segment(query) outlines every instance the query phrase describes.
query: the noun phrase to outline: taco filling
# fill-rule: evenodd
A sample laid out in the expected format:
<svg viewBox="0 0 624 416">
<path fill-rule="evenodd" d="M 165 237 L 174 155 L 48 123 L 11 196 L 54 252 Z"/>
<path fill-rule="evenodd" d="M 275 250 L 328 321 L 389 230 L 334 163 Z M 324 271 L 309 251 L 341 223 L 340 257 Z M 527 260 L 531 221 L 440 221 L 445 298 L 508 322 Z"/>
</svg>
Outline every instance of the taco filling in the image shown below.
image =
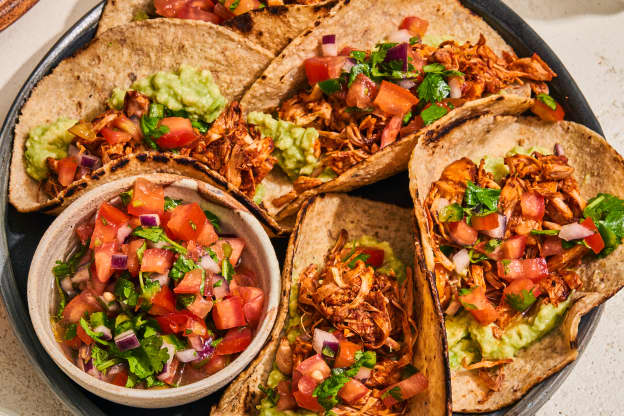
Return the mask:
<svg viewBox="0 0 624 416">
<path fill-rule="evenodd" d="M 305 414 L 323 412 L 327 414 L 401 414 L 406 407 L 406 400 L 427 389 L 427 379 L 411 365 L 416 337 L 415 323 L 412 319 L 413 307 L 413 284 L 411 270 L 395 257 L 390 244 L 365 236 L 350 242 L 346 231 L 342 230 L 334 246 L 329 252 L 322 267 L 312 264 L 307 267 L 293 284 L 286 335 L 280 342 L 272 371 L 265 386 L 260 387 L 267 394 L 259 407 L 261 415 Z"/>
<path fill-rule="evenodd" d="M 512 362 L 516 353 L 541 338 L 559 325 L 572 302 L 574 292 L 584 290 L 582 280 L 577 272 L 584 259 L 607 256 L 620 244 L 623 234 L 619 222 L 624 216 L 624 201 L 610 194 L 600 194 L 587 201 L 580 195 L 579 185 L 560 145 L 556 145 L 553 154 L 543 149 L 513 149 L 503 158 L 484 157 L 476 163 L 467 158 L 458 159 L 444 169 L 439 180 L 433 183 L 424 202 L 424 207 L 433 244 L 436 282 L 441 304 L 445 313 L 451 370 L 475 371 L 491 391 L 499 391 L 505 364 Z"/>
<path fill-rule="evenodd" d="M 540 97 L 537 110 L 545 117 L 563 116 L 563 110 L 548 94 L 549 90 L 546 82 L 557 76 L 539 56 L 519 58 L 509 53 L 498 56 L 486 45 L 486 40 L 482 35 L 477 44 L 466 43 L 460 44 L 450 39 L 437 44 L 427 43 L 426 33 L 428 21 L 412 16 L 404 19 L 397 32 L 371 50 L 357 50 L 345 44 L 339 49 L 335 34 L 322 37 L 322 56 L 306 59 L 303 64 L 310 88 L 281 103 L 272 113 L 278 120 L 267 114 L 250 113 L 250 122 L 259 126 L 263 134 L 275 134 L 279 127 L 290 129 L 301 127 L 308 139 L 315 141 L 299 154 L 301 162 L 293 166 L 280 165 L 293 183 L 294 189 L 272 201 L 273 206 L 280 207 L 296 198 L 298 194 L 343 173 L 355 165 L 403 137 L 413 134 L 467 102 L 500 92 L 504 89 L 525 86 L 524 94 L 530 94 L 530 90 Z"/>
</svg>

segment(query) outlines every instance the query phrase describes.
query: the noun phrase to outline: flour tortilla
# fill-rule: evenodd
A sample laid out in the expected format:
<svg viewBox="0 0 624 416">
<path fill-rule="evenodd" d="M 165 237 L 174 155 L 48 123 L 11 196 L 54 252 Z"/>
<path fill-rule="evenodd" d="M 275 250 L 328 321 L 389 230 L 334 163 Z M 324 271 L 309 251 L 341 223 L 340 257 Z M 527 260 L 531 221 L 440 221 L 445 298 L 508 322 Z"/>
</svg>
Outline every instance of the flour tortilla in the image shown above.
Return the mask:
<svg viewBox="0 0 624 416">
<path fill-rule="evenodd" d="M 410 16 L 418 16 L 430 22 L 426 37 L 440 40 L 451 39 L 461 43 L 468 41 L 476 43 L 482 33 L 485 37 L 488 45 L 498 54 L 513 51 L 498 34 L 479 17 L 464 7 L 456 0 L 360 0 L 338 4 L 325 19 L 313 30 L 298 37 L 289 44 L 244 95 L 241 104 L 244 111 L 269 111 L 286 98 L 307 86 L 303 65 L 304 59 L 320 55 L 319 47 L 322 36 L 335 33 L 339 49 L 347 45 L 357 48 L 370 49 L 396 31 L 403 18 Z M 419 138 L 450 125 L 460 119 L 488 111 L 487 106 L 497 103 L 498 98 L 490 97 L 471 102 L 447 115 L 415 135 L 404 137 L 356 165 L 335 179 L 305 192 L 285 206 L 276 207 L 271 203 L 274 199 L 293 190 L 292 184 L 280 169 L 275 169 L 264 181 L 266 189 L 264 205 L 269 214 L 281 221 L 294 215 L 306 199 L 319 193 L 348 191 L 386 178 L 406 169 L 410 153 Z M 530 100 L 530 90 L 526 84 L 522 87 L 509 89 L 515 96 L 507 99 L 514 102 L 519 112 L 526 109 Z"/>
<path fill-rule="evenodd" d="M 280 52 L 290 41 L 325 17 L 338 2 L 338 0 L 324 0 L 312 5 L 299 5 L 271 6 L 258 10 L 251 11 L 225 22 L 224 26 L 265 48 L 275 54 Z M 146 13 L 153 16 L 154 12 L 153 0 L 108 0 L 99 22 L 97 36 L 114 27 L 135 21 L 135 15 Z"/>
<path fill-rule="evenodd" d="M 433 182 L 439 179 L 442 171 L 448 164 L 463 157 L 477 160 L 486 155 L 494 157 L 503 156 L 516 145 L 550 148 L 559 143 L 573 168 L 583 197 L 589 199 L 602 191 L 624 198 L 624 160 L 601 136 L 581 125 L 571 122 L 548 123 L 533 117 L 499 116 L 488 115 L 472 120 L 468 120 L 446 133 L 429 137 L 415 147 L 409 166 L 410 188 L 415 204 L 415 212 L 421 232 L 421 238 L 427 269 L 433 270 L 432 242 L 422 205 Z M 453 410 L 463 412 L 484 412 L 496 410 L 511 404 L 521 398 L 530 388 L 563 368 L 577 357 L 576 337 L 581 316 L 608 299 L 624 286 L 624 247 L 620 246 L 606 258 L 589 261 L 577 270 L 583 282 L 582 292 L 575 292 L 573 303 L 560 327 L 519 353 L 511 364 L 504 367 L 505 377 L 500 391 L 486 397 L 484 387 L 472 373 L 465 371 L 452 371 L 452 386 Z"/>
<path fill-rule="evenodd" d="M 276 351 L 286 323 L 291 285 L 309 264 L 323 264 L 327 252 L 334 244 L 341 228 L 347 230 L 350 240 L 365 235 L 371 235 L 377 239 L 388 241 L 398 257 L 407 265 L 414 265 L 414 225 L 411 210 L 341 194 L 317 195 L 305 203 L 298 215 L 295 228 L 291 236 L 282 277 L 282 298 L 277 319 L 268 343 L 251 365 L 232 382 L 223 395 L 218 405 L 213 408 L 212 415 L 240 415 L 253 414 L 262 394 L 257 385 L 265 385 L 269 373 L 272 369 Z M 426 282 L 418 281 L 424 274 L 415 273 L 415 318 L 419 336 L 418 346 L 413 363 L 428 377 L 429 389 L 411 399 L 409 414 L 446 415 L 450 410 L 450 398 L 448 394 L 448 376 L 445 372 L 443 335 L 426 338 L 440 327 L 440 319 L 429 319 L 435 312 L 428 310 L 435 301 L 435 296 Z"/>
<path fill-rule="evenodd" d="M 57 212 L 86 188 L 109 181 L 116 177 L 131 173 L 146 173 L 152 171 L 182 172 L 181 163 L 172 163 L 173 157 L 166 163 L 152 163 L 156 158 L 137 165 L 138 158 L 131 156 L 115 161 L 114 166 L 106 166 L 92 173 L 93 179 L 81 181 L 55 200 L 51 200 L 40 189 L 40 185 L 26 174 L 24 156 L 24 146 L 29 131 L 36 126 L 52 122 L 61 117 L 90 120 L 105 110 L 107 101 L 115 87 L 128 88 L 134 81 L 163 70 L 176 70 L 183 64 L 210 70 L 223 95 L 228 101 L 239 99 L 243 92 L 260 74 L 274 57 L 270 52 L 223 27 L 203 22 L 162 19 L 134 23 L 113 28 L 95 40 L 86 48 L 61 63 L 47 76 L 40 81 L 23 107 L 15 132 L 9 194 L 11 203 L 21 212 L 52 209 Z M 132 172 L 123 170 L 128 166 L 136 166 Z M 193 175 L 198 179 L 206 180 L 205 175 Z M 189 161 L 186 163 L 194 166 L 197 162 Z"/>
</svg>

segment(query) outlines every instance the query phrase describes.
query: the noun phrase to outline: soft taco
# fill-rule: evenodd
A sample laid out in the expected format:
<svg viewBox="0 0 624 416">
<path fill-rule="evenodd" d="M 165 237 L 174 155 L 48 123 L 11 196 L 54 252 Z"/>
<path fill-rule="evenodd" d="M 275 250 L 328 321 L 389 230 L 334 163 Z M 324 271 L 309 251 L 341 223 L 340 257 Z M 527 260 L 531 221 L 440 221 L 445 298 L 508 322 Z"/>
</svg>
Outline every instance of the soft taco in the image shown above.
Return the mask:
<svg viewBox="0 0 624 416">
<path fill-rule="evenodd" d="M 445 320 L 452 380 L 453 411 L 466 412 L 492 411 L 515 402 L 532 387 L 574 360 L 578 354 L 576 340 L 580 317 L 615 294 L 624 284 L 622 239 L 624 232 L 621 226 L 624 207 L 624 160 L 602 137 L 581 125 L 568 121 L 549 122 L 532 117 L 488 115 L 465 122 L 446 133 L 429 137 L 415 147 L 409 166 L 410 183 L 427 269 L 435 280 Z"/>
<path fill-rule="evenodd" d="M 139 20 L 158 18 L 175 18 L 202 21 L 223 25 L 264 47 L 273 53 L 278 53 L 294 38 L 325 17 L 338 2 L 338 0 L 299 0 L 293 1 L 271 0 L 267 1 L 249 0 L 230 0 L 224 1 L 194 0 L 109 0 L 104 9 L 98 27 L 98 35 L 113 27 Z"/>
<path fill-rule="evenodd" d="M 497 111 L 501 107 L 514 107 L 519 114 L 530 106 L 532 93 L 548 93 L 547 82 L 557 75 L 537 55 L 519 59 L 495 31 L 455 0 L 439 1 L 384 0 L 380 1 L 355 1 L 336 7 L 328 18 L 311 32 L 296 39 L 276 58 L 245 94 L 241 103 L 250 123 L 258 125 L 263 133 L 272 137 L 276 146 L 279 169 L 272 171 L 264 181 L 263 207 L 280 221 L 293 215 L 306 198 L 321 192 L 347 191 L 383 179 L 406 169 L 410 152 L 417 141 L 439 129 L 447 129 L 459 120 Z"/>
<path fill-rule="evenodd" d="M 237 107 L 233 103 L 224 111 L 229 101 L 236 100 L 269 63 L 273 56 L 269 51 L 220 26 L 207 23 L 171 19 L 138 22 L 114 28 L 97 38 L 85 49 L 63 62 L 49 75 L 40 81 L 23 107 L 15 132 L 9 194 L 11 203 L 21 212 L 40 210 L 57 212 L 87 189 L 122 176 L 137 172 L 158 171 L 185 174 L 226 188 L 258 214 L 257 206 L 245 198 L 241 187 L 230 185 L 231 177 L 241 173 L 242 169 L 231 169 L 230 175 L 221 175 L 225 170 L 213 169 L 190 155 L 191 149 L 171 150 L 171 146 L 151 146 L 166 129 L 175 144 L 192 134 L 203 132 L 217 124 L 232 131 L 238 125 L 236 121 Z M 165 128 L 157 123 L 167 115 L 179 123 Z M 245 134 L 244 138 L 252 148 L 256 142 Z M 223 162 L 223 156 L 215 158 L 214 163 Z M 256 150 L 246 149 L 243 153 L 248 155 Z M 214 133 L 223 136 L 224 131 Z"/>
<path fill-rule="evenodd" d="M 417 414 L 444 415 L 450 411 L 447 373 L 444 369 L 444 337 L 433 328 L 441 328 L 434 309 L 435 296 L 420 272 L 412 274 L 414 254 L 412 213 L 408 209 L 340 194 L 328 194 L 314 197 L 306 203 L 298 215 L 296 227 L 291 237 L 282 278 L 283 284 L 281 307 L 269 342 L 249 368 L 230 385 L 213 411 L 212 415 L 275 414 L 313 414 L 330 411 L 334 414 Z M 428 334 L 440 335 L 423 339 Z"/>
</svg>

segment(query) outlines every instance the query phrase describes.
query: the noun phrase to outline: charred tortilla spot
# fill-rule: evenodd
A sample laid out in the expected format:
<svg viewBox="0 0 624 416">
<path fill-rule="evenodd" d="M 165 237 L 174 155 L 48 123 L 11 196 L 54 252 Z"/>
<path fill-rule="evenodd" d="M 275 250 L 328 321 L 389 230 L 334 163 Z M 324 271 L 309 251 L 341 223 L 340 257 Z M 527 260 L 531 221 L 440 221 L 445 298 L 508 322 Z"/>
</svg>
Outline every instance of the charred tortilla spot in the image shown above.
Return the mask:
<svg viewBox="0 0 624 416">
<path fill-rule="evenodd" d="M 115 161 L 113 164 L 110 168 L 110 171 L 113 172 L 124 167 L 129 164 L 129 159 L 125 158 Z"/>
<path fill-rule="evenodd" d="M 335 6 L 338 2 L 337 0 L 323 4 L 317 5 L 314 6 L 314 11 L 317 12 L 324 10 L 329 10 Z"/>
<path fill-rule="evenodd" d="M 320 25 L 321 22 L 318 20 L 316 21 L 315 21 L 314 25 L 315 27 Z"/>
<path fill-rule="evenodd" d="M 141 153 L 137 155 L 136 154 L 136 158 L 141 162 L 145 162 L 147 159 L 147 154 L 143 153 Z"/>
<path fill-rule="evenodd" d="M 136 81 L 137 77 L 133 72 L 129 72 L 131 73 L 128 73 L 128 77 L 131 81 L 132 82 Z"/>
<path fill-rule="evenodd" d="M 288 10 L 289 9 L 285 6 L 280 6 L 271 6 L 267 8 L 269 13 L 270 14 L 274 15 L 278 15 L 286 13 Z"/>
<path fill-rule="evenodd" d="M 496 97 L 495 100 L 496 101 L 500 101 L 504 100 L 504 96 L 502 95 L 500 95 Z"/>
<path fill-rule="evenodd" d="M 236 17 L 228 22 L 228 26 L 232 27 L 244 33 L 248 33 L 252 31 L 253 27 L 253 21 L 250 13 L 246 13 Z"/>
<path fill-rule="evenodd" d="M 174 161 L 182 165 L 188 166 L 193 164 L 193 160 L 189 159 L 190 158 L 179 157 L 177 158 L 175 158 Z"/>
<path fill-rule="evenodd" d="M 80 80 L 80 75 L 76 75 L 76 80 Z"/>
<path fill-rule="evenodd" d="M 152 160 L 154 160 L 154 162 L 163 163 L 168 163 L 170 159 L 170 158 L 164 155 L 160 154 L 157 154 L 152 156 Z"/>
<path fill-rule="evenodd" d="M 95 180 L 97 180 L 103 176 L 105 172 L 104 169 L 99 169 L 91 174 L 91 178 Z"/>
<path fill-rule="evenodd" d="M 474 114 L 448 123 L 439 129 L 426 132 L 423 139 L 426 144 L 432 144 L 438 142 L 439 140 L 453 129 L 471 120 L 478 118 L 483 115 L 488 114 L 487 112 L 483 114 Z"/>
</svg>

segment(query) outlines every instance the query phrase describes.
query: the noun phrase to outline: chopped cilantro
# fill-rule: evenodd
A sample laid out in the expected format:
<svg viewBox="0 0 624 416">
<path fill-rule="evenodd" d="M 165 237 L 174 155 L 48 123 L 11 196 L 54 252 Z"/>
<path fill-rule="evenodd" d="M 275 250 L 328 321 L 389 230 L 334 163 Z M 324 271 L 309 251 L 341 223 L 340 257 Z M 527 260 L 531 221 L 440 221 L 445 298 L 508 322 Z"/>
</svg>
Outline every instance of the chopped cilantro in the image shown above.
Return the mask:
<svg viewBox="0 0 624 416">
<path fill-rule="evenodd" d="M 550 95 L 542 93 L 538 94 L 537 95 L 537 99 L 538 99 L 548 107 L 552 110 L 555 111 L 557 107 L 557 103 L 556 102 Z"/>
<path fill-rule="evenodd" d="M 88 241 L 85 245 L 80 245 L 76 251 L 72 254 L 66 262 L 60 261 L 56 261 L 56 265 L 53 267 L 52 271 L 55 277 L 55 283 L 59 297 L 58 308 L 56 316 L 57 319 L 61 319 L 65 307 L 67 303 L 66 296 L 60 284 L 61 279 L 75 274 L 80 261 L 85 255 L 88 249 L 89 243 Z"/>
<path fill-rule="evenodd" d="M 176 281 L 177 281 L 183 278 L 185 274 L 194 269 L 198 268 L 197 264 L 192 260 L 188 258 L 181 254 L 176 260 L 171 269 L 169 273 L 169 276 Z"/>
<path fill-rule="evenodd" d="M 133 189 L 130 189 L 130 190 L 120 193 L 119 196 L 123 205 L 126 206 L 131 202 L 133 195 Z"/>
<path fill-rule="evenodd" d="M 534 235 L 545 235 L 554 236 L 558 235 L 559 231 L 560 230 L 531 230 L 531 232 L 530 233 Z"/>
<path fill-rule="evenodd" d="M 88 336 L 92 338 L 94 341 L 103 345 L 108 346 L 112 345 L 113 344 L 107 341 L 102 339 L 101 338 L 102 334 L 98 332 L 97 333 L 92 330 L 87 322 L 84 317 L 81 317 L 80 322 L 80 324 L 82 328 Z"/>
<path fill-rule="evenodd" d="M 352 268 L 351 269 L 355 268 L 358 261 L 362 261 L 362 262 L 366 263 L 370 256 L 369 254 L 361 253 L 360 254 L 356 256 L 348 263 L 348 267 Z"/>
<path fill-rule="evenodd" d="M 234 0 L 229 7 L 229 10 L 233 12 L 239 6 L 240 0 Z"/>
<path fill-rule="evenodd" d="M 409 112 L 405 114 L 402 121 L 403 125 L 407 125 L 413 116 L 412 111 L 409 111 Z"/>
<path fill-rule="evenodd" d="M 430 103 L 438 102 L 449 96 L 450 92 L 450 87 L 444 80 L 443 76 L 437 73 L 431 73 L 427 74 L 418 88 L 418 95 L 420 99 Z"/>
<path fill-rule="evenodd" d="M 206 217 L 213 226 L 216 232 L 219 233 L 220 231 L 220 220 L 215 214 L 208 210 L 204 210 L 204 213 Z"/>
<path fill-rule="evenodd" d="M 448 111 L 445 107 L 435 104 L 429 107 L 425 108 L 420 115 L 425 125 L 429 125 L 442 117 L 448 113 Z"/>
<path fill-rule="evenodd" d="M 403 400 L 401 392 L 399 386 L 396 386 L 391 389 L 385 392 L 381 395 L 381 398 L 384 399 L 389 396 L 393 397 L 394 399 L 398 401 L 402 401 Z"/>
<path fill-rule="evenodd" d="M 191 294 L 186 294 L 182 295 L 178 295 L 176 299 L 179 309 L 184 309 L 186 308 L 194 302 L 196 298 L 196 296 Z"/>
<path fill-rule="evenodd" d="M 536 300 L 536 296 L 535 296 L 532 291 L 533 290 L 529 291 L 524 288 L 520 294 L 511 293 L 507 294 L 505 299 L 508 304 L 518 311 L 524 311 L 530 307 Z"/>
<path fill-rule="evenodd" d="M 173 199 L 167 196 L 165 196 L 164 203 L 164 210 L 167 211 L 172 210 L 183 202 L 181 199 Z"/>
<path fill-rule="evenodd" d="M 468 181 L 464 198 L 464 202 L 471 215 L 475 215 L 484 216 L 496 212 L 501 191 L 496 189 L 482 188 L 476 185 L 472 181 Z"/>
<path fill-rule="evenodd" d="M 164 107 L 162 104 L 152 103 L 149 107 L 147 114 L 142 116 L 140 120 L 140 125 L 146 145 L 153 150 L 158 150 L 159 148 L 155 141 L 163 135 L 169 132 L 169 128 L 166 126 L 160 126 L 158 125 L 160 121 L 164 116 Z"/>
<path fill-rule="evenodd" d="M 401 378 L 404 379 L 411 377 L 413 375 L 418 373 L 419 371 L 417 368 L 410 364 L 409 364 L 402 368 L 401 369 Z"/>
<path fill-rule="evenodd" d="M 275 389 L 270 388 L 268 387 L 264 387 L 261 383 L 258 387 L 266 396 L 271 406 L 276 406 L 279 399 L 279 397 Z"/>
<path fill-rule="evenodd" d="M 197 230 L 197 225 L 191 220 L 189 220 L 189 223 L 192 229 L 195 231 Z"/>
<path fill-rule="evenodd" d="M 440 210 L 438 217 L 441 222 L 454 222 L 461 221 L 464 215 L 463 208 L 458 203 L 454 203 L 447 206 Z"/>
<path fill-rule="evenodd" d="M 139 226 L 133 230 L 132 236 L 135 236 L 146 239 L 152 242 L 157 243 L 162 241 L 167 243 L 171 245 L 170 249 L 177 252 L 181 254 L 186 254 L 187 250 L 182 246 L 169 238 L 161 227 L 145 227 Z"/>
<path fill-rule="evenodd" d="M 330 95 L 335 93 L 341 90 L 341 84 L 339 79 L 329 79 L 324 81 L 318 82 L 319 87 L 326 95 Z"/>
<path fill-rule="evenodd" d="M 591 218 L 598 229 L 605 244 L 604 248 L 598 255 L 602 257 L 606 256 L 615 250 L 621 243 L 624 236 L 624 200 L 610 194 L 602 193 L 589 200 L 587 205 L 583 212 L 584 216 Z"/>
<path fill-rule="evenodd" d="M 118 301 L 127 306 L 133 308 L 137 305 L 138 299 L 138 294 L 134 285 L 130 280 L 123 278 L 119 278 L 116 283 L 114 291 L 116 297 Z"/>
<path fill-rule="evenodd" d="M 414 44 L 420 43 L 421 40 L 420 37 L 416 36 L 415 37 L 411 37 L 409 40 L 409 44 L 412 45 L 416 45 Z"/>
<path fill-rule="evenodd" d="M 322 355 L 330 358 L 334 358 L 336 353 L 335 352 L 334 350 L 326 346 L 325 345 L 322 349 Z"/>
<path fill-rule="evenodd" d="M 71 340 L 75 338 L 77 334 L 77 326 L 74 322 L 66 327 L 65 330 L 63 338 L 66 340 Z"/>
</svg>

